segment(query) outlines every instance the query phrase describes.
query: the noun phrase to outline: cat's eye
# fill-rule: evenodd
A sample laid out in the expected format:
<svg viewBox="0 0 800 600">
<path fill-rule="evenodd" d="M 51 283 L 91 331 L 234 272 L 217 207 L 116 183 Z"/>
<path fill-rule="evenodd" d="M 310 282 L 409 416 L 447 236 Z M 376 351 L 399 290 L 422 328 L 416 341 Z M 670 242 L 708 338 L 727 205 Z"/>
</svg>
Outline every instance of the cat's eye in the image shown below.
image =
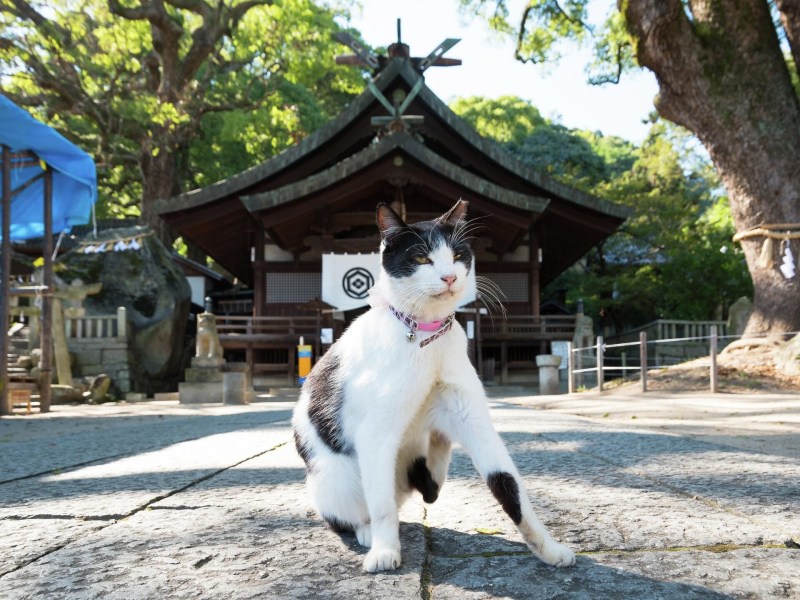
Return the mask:
<svg viewBox="0 0 800 600">
<path fill-rule="evenodd" d="M 432 260 L 429 257 L 420 255 L 414 257 L 415 261 L 419 264 L 432 264 Z"/>
<path fill-rule="evenodd" d="M 453 258 L 453 260 L 460 260 L 462 257 L 462 255 L 460 254 L 455 254 Z"/>
</svg>

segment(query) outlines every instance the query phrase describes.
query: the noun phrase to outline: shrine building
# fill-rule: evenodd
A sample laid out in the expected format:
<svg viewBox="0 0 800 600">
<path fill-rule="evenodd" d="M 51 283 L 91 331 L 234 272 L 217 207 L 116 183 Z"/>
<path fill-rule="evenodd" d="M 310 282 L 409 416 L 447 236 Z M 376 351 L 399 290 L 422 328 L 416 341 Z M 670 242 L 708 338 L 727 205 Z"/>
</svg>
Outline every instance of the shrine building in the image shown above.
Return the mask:
<svg viewBox="0 0 800 600">
<path fill-rule="evenodd" d="M 193 242 L 252 291 L 250 296 L 216 300 L 215 308 L 225 349 L 245 351 L 256 371 L 287 371 L 291 380 L 298 334 L 314 346 L 317 357 L 358 311 L 333 303 L 326 288 L 344 281 L 323 282 L 323 257 L 370 255 L 377 252 L 380 239 L 374 219 L 377 202 L 387 202 L 410 223 L 436 218 L 461 198 L 469 202 L 468 217 L 481 225 L 474 235 L 475 272 L 498 285 L 505 296 L 506 317 L 494 310 L 490 318 L 470 304 L 458 316 L 472 334 L 475 363 L 484 378 L 493 377 L 495 367 L 502 382 L 511 381 L 514 369 L 530 367 L 536 354 L 548 352 L 553 341 L 572 339 L 575 317 L 541 315 L 541 289 L 615 231 L 628 215 L 627 209 L 559 183 L 506 154 L 494 141 L 481 137 L 424 84 L 424 70 L 432 65 L 461 63 L 435 52 L 424 59 L 411 57 L 405 43 L 389 45 L 387 56 L 338 57 L 353 64 L 368 62 L 374 73 L 369 85 L 340 115 L 292 147 L 232 177 L 157 203 L 158 214 L 180 235 Z M 349 295 L 358 296 L 370 279 L 364 278 Z"/>
</svg>

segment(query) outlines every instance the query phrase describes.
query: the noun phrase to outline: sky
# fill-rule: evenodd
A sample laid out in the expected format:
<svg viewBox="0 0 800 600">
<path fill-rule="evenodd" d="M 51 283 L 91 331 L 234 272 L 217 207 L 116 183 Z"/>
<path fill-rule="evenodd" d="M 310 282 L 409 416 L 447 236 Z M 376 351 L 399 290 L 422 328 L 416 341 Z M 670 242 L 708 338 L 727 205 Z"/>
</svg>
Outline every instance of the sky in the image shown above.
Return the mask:
<svg viewBox="0 0 800 600">
<path fill-rule="evenodd" d="M 638 144 L 645 138 L 650 125 L 642 123 L 653 110 L 653 98 L 658 91 L 654 76 L 646 71 L 624 74 L 620 85 L 589 86 L 584 69 L 590 60 L 591 48 L 562 50 L 564 56 L 557 65 L 541 65 L 523 64 L 513 58 L 514 40 L 498 38 L 480 18 L 469 19 L 459 14 L 458 0 L 363 0 L 361 9 L 354 9 L 350 24 L 361 32 L 365 41 L 372 46 L 385 46 L 397 40 L 397 18 L 401 19 L 402 41 L 410 46 L 411 56 L 426 56 L 446 38 L 462 38 L 445 56 L 462 59 L 463 65 L 454 67 L 430 67 L 425 74 L 426 83 L 446 104 L 458 97 L 479 96 L 494 98 L 506 95 L 518 96 L 530 101 L 544 116 L 570 128 L 585 129 L 621 137 Z M 594 0 L 590 8 L 590 20 L 601 22 L 616 2 Z M 511 21 L 516 22 L 521 13 L 520 2 L 512 0 Z"/>
</svg>

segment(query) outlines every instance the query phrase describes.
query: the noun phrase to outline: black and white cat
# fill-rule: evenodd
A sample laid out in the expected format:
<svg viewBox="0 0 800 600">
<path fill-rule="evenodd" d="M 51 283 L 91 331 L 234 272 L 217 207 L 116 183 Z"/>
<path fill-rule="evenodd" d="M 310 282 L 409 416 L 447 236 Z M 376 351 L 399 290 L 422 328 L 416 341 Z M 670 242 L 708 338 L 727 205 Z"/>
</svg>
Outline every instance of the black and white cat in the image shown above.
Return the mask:
<svg viewBox="0 0 800 600">
<path fill-rule="evenodd" d="M 575 553 L 553 539 L 534 513 L 519 474 L 490 421 L 484 389 L 468 357 L 466 334 L 452 316 L 464 292 L 472 262 L 465 218 L 467 202 L 460 201 L 436 220 L 407 225 L 387 204 L 377 205 L 377 221 L 381 236 L 381 273 L 371 293 L 371 309 L 354 322 L 317 363 L 305 381 L 293 418 L 295 444 L 307 467 L 307 486 L 316 510 L 335 531 L 354 531 L 359 543 L 370 548 L 363 563 L 366 571 L 375 572 L 398 568 L 401 563 L 398 508 L 416 488 L 428 504 L 436 500 L 447 475 L 452 443 L 460 444 L 470 455 L 479 473 L 536 556 L 549 565 L 569 566 L 575 563 Z"/>
</svg>

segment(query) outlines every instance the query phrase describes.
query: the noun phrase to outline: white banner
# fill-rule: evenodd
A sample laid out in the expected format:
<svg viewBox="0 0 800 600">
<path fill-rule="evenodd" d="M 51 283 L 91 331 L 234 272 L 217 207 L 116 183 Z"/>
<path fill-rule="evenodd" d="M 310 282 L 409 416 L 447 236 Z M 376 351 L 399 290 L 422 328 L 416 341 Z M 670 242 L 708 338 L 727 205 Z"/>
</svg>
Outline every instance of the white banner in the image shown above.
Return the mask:
<svg viewBox="0 0 800 600">
<path fill-rule="evenodd" d="M 368 305 L 368 291 L 376 283 L 380 270 L 380 254 L 375 252 L 370 254 L 322 254 L 322 300 L 335 307 L 339 310 L 350 310 Z M 470 271 L 464 298 L 461 305 L 465 305 L 475 301 L 476 295 L 475 270 L 473 257 L 473 267 Z"/>
<path fill-rule="evenodd" d="M 368 290 L 376 283 L 380 270 L 380 254 L 376 253 L 369 254 L 322 254 L 322 300 L 343 311 L 362 307 L 368 305 Z"/>
</svg>

